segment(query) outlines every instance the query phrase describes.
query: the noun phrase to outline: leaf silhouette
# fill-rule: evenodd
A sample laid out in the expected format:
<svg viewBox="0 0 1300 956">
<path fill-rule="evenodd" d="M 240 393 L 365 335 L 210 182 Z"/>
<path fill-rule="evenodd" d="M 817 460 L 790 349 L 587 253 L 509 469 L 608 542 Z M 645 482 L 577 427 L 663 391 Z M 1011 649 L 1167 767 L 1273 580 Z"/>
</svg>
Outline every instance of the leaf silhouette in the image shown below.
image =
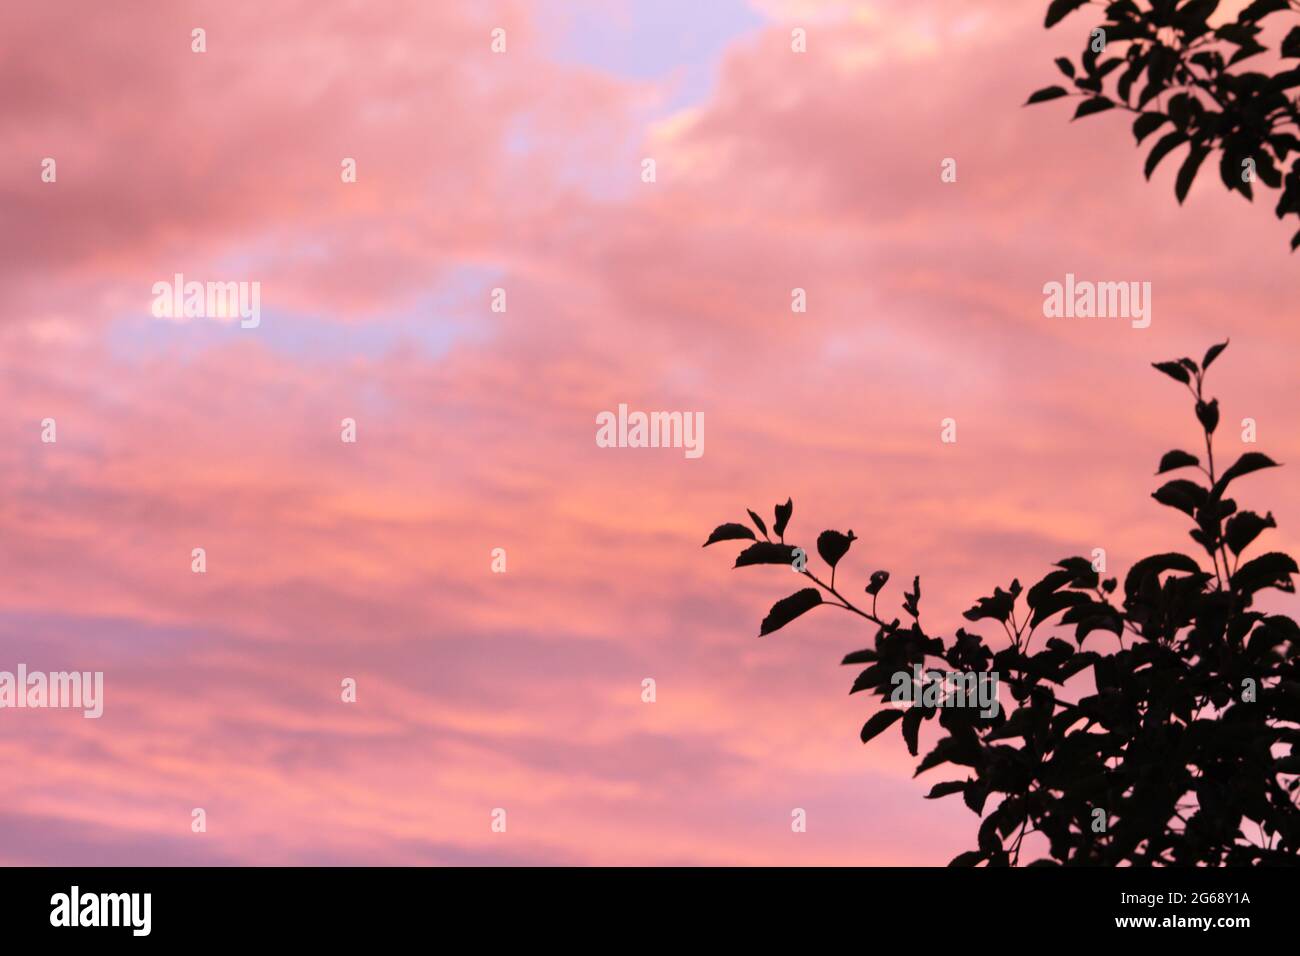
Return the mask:
<svg viewBox="0 0 1300 956">
<path fill-rule="evenodd" d="M 1177 147 L 1188 141 L 1187 135 L 1179 131 L 1174 131 L 1159 139 L 1148 155 L 1144 169 L 1145 177 L 1149 180 L 1156 167 L 1164 156 Z"/>
<path fill-rule="evenodd" d="M 702 547 L 706 547 L 720 541 L 744 539 L 755 540 L 755 536 L 752 530 L 744 525 L 736 523 L 727 523 L 716 527 Z"/>
<path fill-rule="evenodd" d="M 935 784 L 927 795 L 925 799 L 936 799 L 945 796 L 965 791 L 967 786 L 967 781 L 949 781 Z"/>
<path fill-rule="evenodd" d="M 975 606 L 962 614 L 968 620 L 973 621 L 988 618 L 1003 622 L 1007 621 L 1011 614 L 1014 604 L 1014 597 L 997 586 L 992 597 L 985 597 L 979 598 Z"/>
<path fill-rule="evenodd" d="M 1190 516 L 1194 516 L 1198 508 L 1205 503 L 1208 496 L 1208 490 L 1192 481 L 1184 479 L 1178 479 L 1168 482 L 1152 494 L 1153 498 L 1162 504 L 1179 509 Z"/>
<path fill-rule="evenodd" d="M 851 544 L 857 538 L 851 530 L 846 535 L 832 530 L 822 531 L 817 540 L 817 546 L 818 552 L 827 565 L 833 569 L 848 551 Z"/>
<path fill-rule="evenodd" d="M 1064 88 L 1058 85 L 1054 85 L 1039 90 L 1030 95 L 1025 105 L 1030 105 L 1063 97 L 1068 95 L 1068 91 Z"/>
<path fill-rule="evenodd" d="M 794 547 L 783 543 L 761 541 L 747 547 L 736 559 L 735 568 L 757 565 L 771 564 L 780 565 L 791 565 L 794 559 Z"/>
<path fill-rule="evenodd" d="M 914 577 L 913 592 L 904 592 L 904 610 L 914 618 L 919 618 L 919 602 L 921 594 L 919 575 Z"/>
<path fill-rule="evenodd" d="M 871 575 L 870 582 L 865 588 L 866 593 L 874 596 L 878 594 L 888 581 L 890 576 L 889 571 L 879 570 Z"/>
<path fill-rule="evenodd" d="M 1230 341 L 1226 341 L 1211 347 L 1207 350 L 1202 362 L 1202 368 L 1208 370 L 1212 362 L 1225 350 Z"/>
<path fill-rule="evenodd" d="M 1253 452 L 1246 452 L 1218 478 L 1210 495 L 1216 499 L 1221 497 L 1223 492 L 1231 481 L 1237 478 L 1265 468 L 1278 467 L 1277 463 L 1264 454 Z"/>
<path fill-rule="evenodd" d="M 788 499 L 785 505 L 775 505 L 775 523 L 773 529 L 773 533 L 783 540 L 784 532 L 792 515 L 792 499 Z"/>
<path fill-rule="evenodd" d="M 1279 552 L 1270 552 L 1254 559 L 1241 566 L 1231 578 L 1232 587 L 1249 595 L 1266 588 L 1273 587 L 1289 593 L 1295 592 L 1289 575 L 1300 572 L 1295 561 L 1290 556 Z"/>
<path fill-rule="evenodd" d="M 1125 579 L 1124 587 L 1126 595 L 1130 597 L 1136 596 L 1138 588 L 1148 575 L 1157 575 L 1166 571 L 1175 570 L 1195 573 L 1201 570 L 1199 564 L 1192 558 L 1184 554 L 1171 552 L 1158 554 L 1141 560 L 1134 564 Z"/>
<path fill-rule="evenodd" d="M 1213 399 L 1209 402 L 1198 401 L 1196 408 L 1196 416 L 1208 434 L 1213 434 L 1219 421 L 1219 411 L 1217 399 Z"/>
<path fill-rule="evenodd" d="M 864 744 L 881 733 L 904 716 L 905 711 L 898 709 L 886 709 L 877 712 L 870 717 L 863 726 L 860 735 L 861 740 Z"/>
<path fill-rule="evenodd" d="M 1180 168 L 1176 178 L 1175 193 L 1179 204 L 1183 202 L 1200 167 L 1210 151 L 1209 147 L 1201 145 L 1194 145 Z"/>
<path fill-rule="evenodd" d="M 1144 112 L 1135 120 L 1132 130 L 1138 143 L 1170 119 L 1164 114 L 1155 112 Z"/>
<path fill-rule="evenodd" d="M 822 603 L 821 593 L 815 588 L 805 588 L 779 601 L 773 606 L 761 625 L 760 636 L 764 636 L 781 628 L 796 618 Z"/>
<path fill-rule="evenodd" d="M 1177 362 L 1161 362 L 1157 363 L 1153 363 L 1153 367 L 1159 370 L 1173 378 L 1185 384 L 1190 383 L 1190 375 L 1184 366 Z"/>
<path fill-rule="evenodd" d="M 1271 511 L 1263 519 L 1256 513 L 1249 511 L 1241 511 L 1228 520 L 1226 528 L 1225 541 L 1234 554 L 1238 555 L 1256 539 L 1264 530 L 1277 527 Z"/>
<path fill-rule="evenodd" d="M 1045 27 L 1050 28 L 1059 22 L 1069 14 L 1085 5 L 1089 0 L 1052 0 L 1048 8 L 1045 20 Z"/>
<path fill-rule="evenodd" d="M 760 516 L 751 509 L 747 509 L 747 511 L 755 525 L 761 534 L 766 538 L 768 537 L 766 524 Z"/>
<path fill-rule="evenodd" d="M 1078 107 L 1074 115 L 1073 119 L 1078 119 L 1114 108 L 1115 104 L 1109 99 L 1102 97 L 1094 97 L 1084 100 Z"/>
<path fill-rule="evenodd" d="M 1162 457 L 1156 474 L 1160 474 L 1183 467 L 1199 465 L 1199 459 L 1195 456 L 1181 450 L 1171 450 Z"/>
</svg>

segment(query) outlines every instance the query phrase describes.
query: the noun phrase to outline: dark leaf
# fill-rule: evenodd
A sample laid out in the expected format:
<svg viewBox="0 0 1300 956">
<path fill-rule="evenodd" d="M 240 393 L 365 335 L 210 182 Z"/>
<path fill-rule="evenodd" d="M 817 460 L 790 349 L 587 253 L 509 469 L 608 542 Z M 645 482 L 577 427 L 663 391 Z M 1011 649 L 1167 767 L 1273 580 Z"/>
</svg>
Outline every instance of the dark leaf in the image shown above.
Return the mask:
<svg viewBox="0 0 1300 956">
<path fill-rule="evenodd" d="M 927 795 L 925 799 L 935 799 L 960 792 L 964 792 L 967 786 L 967 781 L 949 781 L 935 784 Z"/>
<path fill-rule="evenodd" d="M 1230 342 L 1226 341 L 1225 342 L 1212 346 L 1205 354 L 1202 364 L 1202 369 L 1208 369 L 1210 365 L 1227 346 Z"/>
<path fill-rule="evenodd" d="M 1196 573 L 1200 572 L 1200 566 L 1192 557 L 1179 553 L 1161 553 L 1140 560 L 1131 567 L 1124 583 L 1125 594 L 1131 599 L 1137 595 L 1139 587 L 1146 576 L 1155 575 L 1172 570 Z"/>
<path fill-rule="evenodd" d="M 1153 498 L 1162 504 L 1175 508 L 1191 516 L 1195 516 L 1195 511 L 1204 504 L 1208 495 L 1208 490 L 1192 481 L 1179 479 L 1168 482 L 1152 494 Z"/>
<path fill-rule="evenodd" d="M 1030 95 L 1030 96 L 1024 105 L 1032 105 L 1038 103 L 1052 100 L 1069 95 L 1068 92 L 1064 87 L 1054 85 L 1039 90 Z"/>
<path fill-rule="evenodd" d="M 1238 14 L 1238 20 L 1243 23 L 1255 23 L 1272 13 L 1278 12 L 1289 9 L 1288 0 L 1254 0 L 1247 7 Z"/>
<path fill-rule="evenodd" d="M 918 706 L 914 706 L 904 712 L 902 732 L 909 751 L 913 757 L 918 756 L 919 727 L 924 715 L 924 710 Z"/>
<path fill-rule="evenodd" d="M 1293 593 L 1294 587 L 1289 576 L 1300 571 L 1295 562 L 1290 556 L 1279 552 L 1271 552 L 1252 560 L 1240 567 L 1230 580 L 1234 590 L 1239 590 L 1248 595 L 1265 588 L 1275 587 L 1288 593 Z"/>
<path fill-rule="evenodd" d="M 702 547 L 706 547 L 719 541 L 744 539 L 755 540 L 755 536 L 752 530 L 746 526 L 738 523 L 727 523 L 716 527 Z"/>
<path fill-rule="evenodd" d="M 745 549 L 737 558 L 734 567 L 738 568 L 757 565 L 790 565 L 793 561 L 794 547 L 786 544 L 761 541 L 754 544 Z"/>
<path fill-rule="evenodd" d="M 865 649 L 853 652 L 844 657 L 841 663 L 844 665 L 858 664 L 875 662 L 878 658 L 878 653 L 872 649 Z"/>
<path fill-rule="evenodd" d="M 1243 455 L 1218 478 L 1211 493 L 1212 497 L 1219 498 L 1232 480 L 1247 474 L 1270 467 L 1278 467 L 1277 463 L 1264 454 L 1255 452 L 1248 452 Z"/>
<path fill-rule="evenodd" d="M 964 802 L 976 815 L 981 814 L 989 792 L 987 785 L 978 779 L 967 782 L 964 793 Z"/>
<path fill-rule="evenodd" d="M 1066 591 L 1053 594 L 1041 601 L 1035 609 L 1030 621 L 1031 627 L 1036 627 L 1051 616 L 1065 609 L 1087 603 L 1091 603 L 1087 594 L 1077 591 Z"/>
<path fill-rule="evenodd" d="M 1089 0 L 1052 0 L 1048 8 L 1044 24 L 1045 28 L 1051 28 L 1071 13 L 1085 5 Z"/>
<path fill-rule="evenodd" d="M 832 530 L 822 531 L 817 540 L 817 548 L 820 555 L 827 565 L 833 569 L 847 552 L 851 544 L 856 538 L 851 529 L 847 535 Z"/>
<path fill-rule="evenodd" d="M 1280 49 L 1282 57 L 1300 57 L 1300 26 L 1291 29 L 1283 40 Z"/>
<path fill-rule="evenodd" d="M 764 636 L 777 630 L 796 618 L 822 603 L 821 593 L 815 588 L 805 588 L 779 601 L 773 606 L 761 625 L 760 636 Z"/>
<path fill-rule="evenodd" d="M 1180 382 L 1186 384 L 1190 384 L 1190 376 L 1185 367 L 1178 362 L 1172 361 L 1152 363 L 1153 367 L 1159 370 Z"/>
<path fill-rule="evenodd" d="M 962 614 L 967 620 L 974 621 L 982 619 L 992 619 L 1005 623 L 1011 615 L 1014 605 L 1014 598 L 1012 594 L 1008 593 L 997 587 L 992 597 L 983 597 L 978 599 L 976 605 Z"/>
<path fill-rule="evenodd" d="M 1201 145 L 1195 145 L 1190 151 L 1179 170 L 1176 179 L 1175 190 L 1177 201 L 1182 204 L 1201 165 L 1211 151 L 1209 147 Z"/>
<path fill-rule="evenodd" d="M 785 505 L 776 504 L 775 509 L 775 523 L 772 531 L 783 540 L 783 535 L 792 514 L 792 499 L 788 499 Z"/>
<path fill-rule="evenodd" d="M 748 513 L 755 525 L 763 536 L 767 538 L 767 531 L 766 524 L 760 516 L 751 509 L 747 509 Z"/>
<path fill-rule="evenodd" d="M 1183 467 L 1199 465 L 1199 459 L 1195 456 L 1180 450 L 1173 450 L 1165 454 L 1161 460 L 1156 474 L 1160 474 Z"/>
<path fill-rule="evenodd" d="M 1103 97 L 1092 97 L 1082 101 L 1076 110 L 1073 118 L 1075 120 L 1114 108 L 1115 104 L 1107 98 Z"/>
<path fill-rule="evenodd" d="M 1145 178 L 1149 179 L 1162 158 L 1175 148 L 1188 141 L 1187 135 L 1179 131 L 1175 131 L 1167 134 L 1159 140 L 1148 155 L 1144 169 Z"/>
<path fill-rule="evenodd" d="M 871 576 L 870 582 L 865 589 L 866 593 L 876 596 L 888 581 L 890 576 L 888 571 L 880 570 L 875 572 Z"/>
<path fill-rule="evenodd" d="M 1219 411 L 1217 399 L 1213 399 L 1208 403 L 1199 400 L 1196 407 L 1196 416 L 1207 433 L 1213 434 L 1219 421 Z"/>
<path fill-rule="evenodd" d="M 919 618 L 919 601 L 921 594 L 919 575 L 914 577 L 914 591 L 910 592 L 904 591 L 904 610 L 915 618 Z"/>
<path fill-rule="evenodd" d="M 1256 539 L 1266 529 L 1277 527 L 1271 512 L 1262 518 L 1252 511 L 1243 511 L 1230 518 L 1227 523 L 1225 537 L 1226 542 L 1233 553 L 1238 555 Z"/>
<path fill-rule="evenodd" d="M 908 712 L 900 709 L 886 709 L 877 712 L 870 717 L 863 726 L 860 736 L 864 744 L 882 732 L 904 716 Z"/>
<path fill-rule="evenodd" d="M 1026 600 L 1030 608 L 1035 609 L 1044 600 L 1060 588 L 1065 586 L 1073 579 L 1074 575 L 1070 570 L 1052 570 L 1028 591 Z"/>
<path fill-rule="evenodd" d="M 1169 119 L 1165 114 L 1153 112 L 1143 112 L 1135 121 L 1133 127 L 1133 133 L 1139 143 Z"/>
</svg>

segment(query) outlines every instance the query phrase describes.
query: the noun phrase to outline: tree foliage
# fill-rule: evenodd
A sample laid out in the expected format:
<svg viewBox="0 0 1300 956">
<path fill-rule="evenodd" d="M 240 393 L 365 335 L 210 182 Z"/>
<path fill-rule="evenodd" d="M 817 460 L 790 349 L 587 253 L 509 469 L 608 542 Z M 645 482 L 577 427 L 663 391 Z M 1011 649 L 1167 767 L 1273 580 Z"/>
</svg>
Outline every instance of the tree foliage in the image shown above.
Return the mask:
<svg viewBox="0 0 1300 956">
<path fill-rule="evenodd" d="M 1029 104 L 1071 96 L 1080 98 L 1073 117 L 1077 118 L 1118 109 L 1134 114 L 1133 133 L 1139 145 L 1154 136 L 1143 168 L 1148 179 L 1166 155 L 1181 155 L 1174 191 L 1180 204 L 1208 157 L 1217 154 L 1223 186 L 1252 201 L 1256 182 L 1281 192 L 1274 211 L 1279 219 L 1300 213 L 1300 109 L 1294 92 L 1300 85 L 1300 25 L 1292 25 L 1274 55 L 1262 58 L 1275 66 L 1269 73 L 1251 69 L 1269 49 L 1260 39 L 1271 17 L 1296 16 L 1300 10 L 1287 0 L 1254 0 L 1241 8 L 1233 20 L 1219 12 L 1219 0 L 1117 0 L 1103 4 L 1106 20 L 1091 31 L 1078 62 L 1064 56 L 1055 60 L 1068 85 L 1052 85 L 1030 95 Z M 1087 4 L 1087 0 L 1051 0 L 1045 26 L 1053 27 Z M 1300 243 L 1299 230 L 1290 241 L 1293 251 Z"/>
<path fill-rule="evenodd" d="M 897 725 L 910 754 L 918 757 L 921 725 L 929 721 L 939 739 L 918 764 L 917 774 L 941 768 L 957 775 L 932 787 L 930 799 L 959 794 L 980 818 L 975 848 L 956 857 L 952 865 L 1017 865 L 1026 834 L 1043 834 L 1051 857 L 1038 863 L 1110 865 L 1250 865 L 1300 862 L 1300 629 L 1292 618 L 1257 608 L 1258 594 L 1270 588 L 1292 593 L 1296 562 L 1284 553 L 1260 549 L 1255 540 L 1276 526 L 1272 514 L 1243 510 L 1230 495 L 1245 476 L 1277 464 L 1263 454 L 1249 451 L 1220 471 L 1213 456 L 1219 402 L 1204 393 L 1205 374 L 1228 343 L 1211 347 L 1199 364 L 1186 357 L 1153 366 L 1188 389 L 1205 448 L 1168 451 L 1156 472 L 1196 475 L 1166 479 L 1151 497 L 1188 517 L 1200 558 L 1180 552 L 1154 554 L 1135 563 L 1122 580 L 1104 577 L 1087 558 L 1067 557 L 1027 590 L 1016 580 L 974 603 L 952 639 L 931 635 L 921 624 L 921 580 L 903 592 L 900 617 L 877 608 L 890 574 L 876 570 L 864 587 L 867 599 L 850 600 L 833 575 L 856 539 L 852 532 L 824 531 L 816 548 L 831 571 L 818 573 L 807 566 L 808 553 L 784 540 L 794 504 L 777 505 L 774 541 L 754 511 L 757 536 L 744 524 L 723 524 L 706 541 L 745 540 L 735 566 L 771 565 L 797 569 L 811 584 L 776 603 L 761 624 L 762 637 L 821 607 L 841 607 L 875 628 L 874 644 L 845 656 L 843 664 L 862 667 L 849 693 L 875 694 L 883 704 L 861 727 L 864 743 Z M 887 702 L 895 688 L 911 682 L 918 664 L 926 674 L 996 675 L 1016 705 L 989 716 L 972 707 L 917 704 L 904 709 Z M 992 628 L 997 647 L 974 629 Z"/>
</svg>

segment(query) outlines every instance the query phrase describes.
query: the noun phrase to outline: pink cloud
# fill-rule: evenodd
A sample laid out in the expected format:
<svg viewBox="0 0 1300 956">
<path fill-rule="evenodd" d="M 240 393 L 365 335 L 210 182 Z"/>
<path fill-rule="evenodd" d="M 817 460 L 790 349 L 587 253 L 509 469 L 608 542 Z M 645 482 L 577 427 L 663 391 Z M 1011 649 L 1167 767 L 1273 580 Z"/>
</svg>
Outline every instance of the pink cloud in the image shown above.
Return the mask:
<svg viewBox="0 0 1300 956">
<path fill-rule="evenodd" d="M 824 8 L 802 58 L 789 53 L 787 9 L 726 52 L 712 98 L 660 123 L 641 121 L 647 84 L 553 61 L 528 6 L 277 4 L 256 13 L 203 5 L 123 10 L 106 38 L 34 9 L 7 13 L 0 85 L 22 91 L 0 112 L 13 229 L 3 250 L 12 309 L 1 329 L 0 664 L 104 669 L 109 703 L 101 722 L 58 711 L 0 714 L 0 749 L 25 775 L 1 787 L 8 830 L 42 828 L 52 845 L 14 844 L 8 862 L 943 863 L 970 842 L 975 820 L 965 809 L 920 800 L 930 785 L 897 743 L 856 741 L 868 711 L 838 660 L 871 636 L 831 611 L 756 642 L 765 609 L 791 587 L 778 569 L 730 572 L 730 555 L 698 547 L 712 526 L 794 496 L 793 537 L 852 527 L 860 537 L 841 573 L 862 581 L 877 567 L 924 580 L 926 617 L 947 634 L 976 596 L 1101 545 L 1117 569 L 1152 548 L 1182 547 L 1185 529 L 1148 499 L 1159 454 L 1192 435 L 1185 403 L 1146 364 L 1234 337 L 1216 373 L 1228 423 L 1250 414 L 1270 455 L 1293 460 L 1286 242 L 1269 215 L 1200 184 L 1181 210 L 1165 177 L 1146 185 L 1124 123 L 1104 117 L 1069 125 L 1061 108 L 1019 109 L 1070 40 L 989 4 Z M 177 270 L 264 279 L 265 326 L 190 340 L 137 330 L 151 283 Z M 483 264 L 510 293 L 507 313 L 489 312 L 487 286 L 468 290 L 473 329 L 436 355 L 415 341 L 360 348 L 380 320 Z M 1067 272 L 1154 282 L 1154 323 L 1044 319 L 1041 286 Z M 705 412 L 706 455 L 596 448 L 594 415 L 619 403 Z M 1294 542 L 1295 497 L 1285 476 L 1260 475 L 1253 488 Z M 317 318 L 345 323 L 359 346 L 321 355 L 305 348 Z M 629 163 L 623 188 L 584 191 L 576 168 L 610 183 L 615 163 Z M 658 159 L 659 182 L 642 185 L 627 150 Z M 510 29 L 510 54 L 492 59 L 486 32 L 500 22 Z M 189 27 L 208 23 L 210 53 L 188 52 Z M 38 182 L 42 155 L 59 156 L 58 185 Z M 359 158 L 356 188 L 339 183 L 339 159 Z M 194 806 L 210 810 L 209 833 L 188 832 Z M 489 831 L 491 808 L 509 809 L 508 834 Z M 342 677 L 358 679 L 358 704 L 338 701 Z M 790 833 L 791 808 L 809 810 L 808 834 Z M 358 444 L 339 442 L 341 418 L 357 418 Z M 44 417 L 58 419 L 58 444 L 38 442 Z M 790 313 L 791 288 L 808 290 L 808 314 Z M 209 573 L 190 573 L 190 550 L 207 549 Z M 507 549 L 508 573 L 490 573 L 491 548 Z M 957 158 L 958 183 L 940 183 L 939 162 Z M 939 442 L 942 418 L 958 420 L 958 443 Z M 640 702 L 644 677 L 658 681 L 658 702 Z"/>
</svg>

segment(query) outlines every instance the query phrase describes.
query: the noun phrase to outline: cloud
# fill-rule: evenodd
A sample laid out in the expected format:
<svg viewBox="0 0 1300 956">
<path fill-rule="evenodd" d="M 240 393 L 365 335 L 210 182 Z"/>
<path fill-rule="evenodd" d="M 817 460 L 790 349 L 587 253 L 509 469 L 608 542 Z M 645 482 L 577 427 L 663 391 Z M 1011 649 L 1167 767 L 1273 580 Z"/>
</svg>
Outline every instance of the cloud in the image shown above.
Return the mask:
<svg viewBox="0 0 1300 956">
<path fill-rule="evenodd" d="M 924 579 L 926 619 L 948 634 L 976 597 L 1099 546 L 1118 570 L 1150 548 L 1183 547 L 1185 528 L 1147 498 L 1160 453 L 1193 437 L 1190 410 L 1147 364 L 1233 337 L 1215 372 L 1228 423 L 1251 414 L 1270 455 L 1294 455 L 1285 246 L 1267 215 L 1200 185 L 1180 210 L 1166 181 L 1145 184 L 1124 123 L 1106 116 L 1070 125 L 1061 110 L 1019 108 L 1070 41 L 992 4 L 819 5 L 805 56 L 790 53 L 789 20 L 808 11 L 765 3 L 770 22 L 729 41 L 707 94 L 665 118 L 663 78 L 622 74 L 555 51 L 565 24 L 527 6 L 426 4 L 124 7 L 103 43 L 39 7 L 8 11 L 0 62 L 6 155 L 29 156 L 31 175 L 3 184 L 14 221 L 0 259 L 13 299 L 0 331 L 0 649 L 32 666 L 104 669 L 108 696 L 103 721 L 50 711 L 0 715 L 0 747 L 25 778 L 0 787 L 6 835 L 30 825 L 48 838 L 12 851 L 12 860 L 289 863 L 942 863 L 969 844 L 975 819 L 963 808 L 929 804 L 898 741 L 857 742 L 871 705 L 847 694 L 854 673 L 837 662 L 873 636 L 829 609 L 759 641 L 758 621 L 793 586 L 780 568 L 733 571 L 727 545 L 699 548 L 711 527 L 794 496 L 791 541 L 852 527 L 859 537 L 839 573 L 859 588 L 877 568 Z M 263 326 L 144 324 L 152 283 L 174 273 L 263 281 Z M 1066 272 L 1154 282 L 1154 324 L 1042 318 L 1042 285 Z M 594 416 L 619 404 L 705 412 L 707 455 L 596 447 Z M 1288 529 L 1296 501 L 1283 476 L 1261 475 L 1254 488 Z M 486 42 L 492 25 L 508 26 L 510 54 L 493 59 Z M 189 29 L 207 24 L 209 53 L 189 53 Z M 58 184 L 39 183 L 42 155 L 59 156 Z M 210 810 L 208 834 L 188 832 L 192 807 Z M 355 187 L 337 178 L 342 156 L 359 159 Z M 640 157 L 657 158 L 658 182 L 639 182 Z M 792 808 L 809 810 L 809 833 L 790 833 Z M 508 833 L 490 832 L 492 808 L 510 811 Z M 358 680 L 357 704 L 338 699 L 344 676 Z M 58 420 L 58 443 L 39 442 L 43 418 Z M 190 573 L 192 548 L 206 548 L 208 573 Z M 958 160 L 958 182 L 939 181 L 942 158 Z M 358 421 L 358 443 L 340 442 L 342 418 Z M 507 549 L 508 573 L 491 573 L 492 548 Z M 507 312 L 489 311 L 493 287 L 508 290 Z M 657 679 L 658 702 L 641 703 L 643 678 Z M 945 417 L 957 420 L 957 444 L 939 441 Z M 794 287 L 807 290 L 808 312 L 790 312 Z"/>
</svg>

